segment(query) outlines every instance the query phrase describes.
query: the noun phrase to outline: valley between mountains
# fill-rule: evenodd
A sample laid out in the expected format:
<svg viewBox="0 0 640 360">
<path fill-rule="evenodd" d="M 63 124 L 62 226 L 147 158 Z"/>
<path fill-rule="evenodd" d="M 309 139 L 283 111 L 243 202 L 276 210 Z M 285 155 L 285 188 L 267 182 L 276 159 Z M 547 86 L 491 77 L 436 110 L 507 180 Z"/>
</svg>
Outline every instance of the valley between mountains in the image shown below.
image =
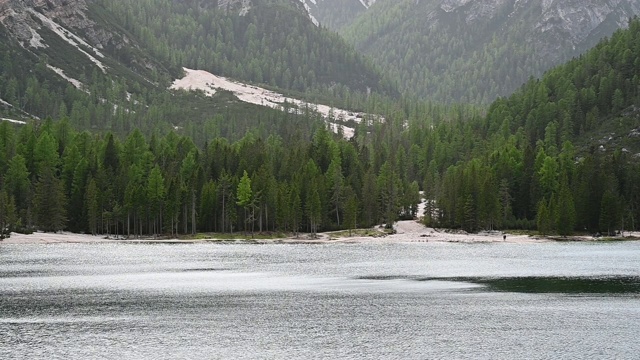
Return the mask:
<svg viewBox="0 0 640 360">
<path fill-rule="evenodd" d="M 638 1 L 511 0 L 377 1 L 343 0 L 148 0 L 128 3 L 99 0 L 0 0 L 0 229 L 3 237 L 61 231 L 122 239 L 241 237 L 286 238 L 326 238 L 337 232 L 409 233 L 420 240 L 429 228 L 469 234 L 507 232 L 541 237 L 619 237 L 637 229 L 640 222 L 640 72 Z"/>
</svg>

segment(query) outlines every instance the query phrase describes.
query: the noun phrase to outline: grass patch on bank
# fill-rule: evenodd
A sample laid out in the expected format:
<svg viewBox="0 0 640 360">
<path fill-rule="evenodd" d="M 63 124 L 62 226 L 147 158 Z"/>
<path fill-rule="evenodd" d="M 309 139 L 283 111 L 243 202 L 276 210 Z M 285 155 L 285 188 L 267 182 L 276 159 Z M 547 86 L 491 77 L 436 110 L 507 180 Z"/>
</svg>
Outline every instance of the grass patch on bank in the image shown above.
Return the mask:
<svg viewBox="0 0 640 360">
<path fill-rule="evenodd" d="M 240 241 L 244 240 L 248 241 L 255 240 L 271 240 L 287 238 L 291 236 L 290 234 L 282 233 L 278 232 L 262 233 L 253 233 L 255 234 L 247 233 L 240 232 L 238 233 L 200 233 L 193 235 L 186 235 L 178 237 L 181 240 L 192 240 L 215 241 Z"/>
<path fill-rule="evenodd" d="M 350 231 L 346 230 L 328 233 L 326 234 L 332 238 L 337 238 L 360 237 L 383 237 L 394 233 L 392 229 L 383 229 L 372 228 L 368 229 L 355 229 Z"/>
<path fill-rule="evenodd" d="M 529 230 L 503 230 L 503 234 L 504 233 L 507 235 L 512 235 L 516 236 L 520 235 L 531 236 L 536 236 L 540 235 L 537 231 Z"/>
<path fill-rule="evenodd" d="M 619 236 L 621 237 L 608 237 L 594 238 L 594 241 L 611 242 L 634 241 L 636 241 L 640 240 L 640 238 L 635 236 L 623 236 L 625 237 Z"/>
</svg>

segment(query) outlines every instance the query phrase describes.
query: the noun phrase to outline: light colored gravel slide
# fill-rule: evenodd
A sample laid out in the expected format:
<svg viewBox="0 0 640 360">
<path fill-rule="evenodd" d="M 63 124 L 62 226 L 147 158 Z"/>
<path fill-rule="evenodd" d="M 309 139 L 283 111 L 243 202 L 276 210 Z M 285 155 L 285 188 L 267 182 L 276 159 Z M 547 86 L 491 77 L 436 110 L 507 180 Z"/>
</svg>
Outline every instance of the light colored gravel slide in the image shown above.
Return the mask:
<svg viewBox="0 0 640 360">
<path fill-rule="evenodd" d="M 311 103 L 285 96 L 279 93 L 259 87 L 243 83 L 219 76 L 213 74 L 203 70 L 196 70 L 184 68 L 186 74 L 183 78 L 175 80 L 170 88 L 174 90 L 188 90 L 192 91 L 197 90 L 203 91 L 205 95 L 212 96 L 216 94 L 217 90 L 224 90 L 232 92 L 240 101 L 252 104 L 276 109 L 283 110 L 288 106 L 289 112 L 303 114 L 307 108 L 321 115 L 328 123 L 333 131 L 337 133 L 340 127 L 346 138 L 351 138 L 354 134 L 354 129 L 335 122 L 335 120 L 360 122 L 364 116 L 372 116 L 374 115 L 360 113 L 332 107 L 325 105 Z"/>
</svg>

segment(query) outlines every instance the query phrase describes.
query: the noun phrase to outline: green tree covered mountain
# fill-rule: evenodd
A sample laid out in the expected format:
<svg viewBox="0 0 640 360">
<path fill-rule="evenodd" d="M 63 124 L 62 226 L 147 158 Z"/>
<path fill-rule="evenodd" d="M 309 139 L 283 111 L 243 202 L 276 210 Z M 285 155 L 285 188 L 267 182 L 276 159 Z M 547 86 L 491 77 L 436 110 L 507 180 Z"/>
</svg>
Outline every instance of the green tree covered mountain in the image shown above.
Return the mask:
<svg viewBox="0 0 640 360">
<path fill-rule="evenodd" d="M 640 220 L 640 121 L 640 20 L 633 19 L 628 29 L 620 30 L 588 52 L 529 81 L 510 96 L 498 99 L 484 112 L 471 105 L 441 105 L 409 99 L 367 98 L 367 106 L 382 117 L 363 117 L 349 140 L 330 132 L 323 120 L 312 114 L 297 115 L 256 106 L 239 107 L 232 94 L 221 92 L 213 100 L 200 94 L 170 93 L 156 83 L 169 79 L 175 65 L 156 58 L 132 30 L 119 32 L 133 44 L 125 50 L 98 48 L 79 43 L 59 42 L 60 48 L 81 53 L 70 58 L 88 73 L 63 73 L 90 85 L 76 86 L 62 75 L 48 76 L 59 63 L 33 51 L 31 44 L 18 46 L 6 39 L 17 39 L 14 27 L 3 27 L 2 96 L 8 111 L 44 114 L 49 118 L 21 126 L 0 120 L 0 223 L 3 233 L 10 229 L 53 231 L 63 229 L 82 232 L 136 235 L 191 234 L 203 231 L 311 232 L 389 224 L 401 218 L 415 218 L 421 190 L 428 201 L 424 221 L 430 225 L 477 231 L 487 229 L 537 229 L 540 233 L 566 235 L 575 231 L 610 232 L 620 228 L 637 230 Z M 128 60 L 141 66 L 119 66 L 114 54 L 136 50 L 142 55 Z M 62 37 L 50 28 L 38 39 L 31 35 L 26 40 L 47 43 Z M 114 69 L 147 79 L 139 82 L 113 73 Z M 107 37 L 87 27 L 84 37 Z M 180 48 L 169 53 L 184 54 Z M 214 113 L 213 118 L 197 119 Z"/>
<path fill-rule="evenodd" d="M 357 17 L 366 12 L 369 7 L 375 3 L 375 0 L 300 0 L 307 5 L 309 12 L 319 23 L 322 26 L 336 31 L 354 22 Z"/>
<path fill-rule="evenodd" d="M 183 66 L 207 70 L 217 74 L 281 88 L 303 92 L 311 90 L 328 90 L 335 87 L 342 88 L 346 91 L 363 92 L 393 93 L 393 89 L 387 84 L 365 58 L 358 54 L 337 35 L 315 26 L 297 0 L 253 0 L 246 3 L 251 5 L 240 9 L 239 15 L 234 12 L 235 8 L 230 5 L 223 8 L 205 3 L 192 1 L 159 0 L 136 2 L 115 2 L 97 0 L 97 4 L 119 19 L 125 28 L 137 37 L 154 56 L 174 69 L 179 69 Z"/>
<path fill-rule="evenodd" d="M 636 1 L 620 0 L 595 1 L 561 0 L 542 1 L 490 0 L 399 0 L 379 0 L 350 25 L 341 29 L 340 33 L 362 53 L 370 56 L 381 69 L 392 77 L 404 95 L 443 102 L 489 103 L 499 96 L 508 95 L 519 87 L 531 76 L 538 76 L 553 66 L 568 60 L 594 46 L 602 37 L 611 35 L 615 30 L 626 25 L 629 17 L 640 13 L 640 5 Z"/>
<path fill-rule="evenodd" d="M 167 91 L 173 80 L 182 77 L 184 67 L 206 70 L 217 74 L 283 91 L 298 97 L 322 101 L 329 105 L 349 104 L 362 109 L 370 93 L 394 97 L 397 93 L 372 65 L 337 35 L 314 25 L 302 5 L 294 0 L 268 0 L 212 2 L 154 0 L 135 2 L 117 2 L 97 0 L 48 1 L 24 1 L 11 0 L 0 3 L 0 79 L 0 97 L 6 118 L 68 118 L 77 129 L 108 130 L 124 134 L 137 127 L 147 133 L 155 131 L 163 133 L 176 129 L 205 141 L 199 128 L 208 128 L 207 134 L 238 139 L 249 129 L 259 129 L 264 136 L 291 128 L 286 122 L 294 116 L 240 102 L 230 92 L 220 91 L 212 99 L 196 94 Z M 305 121 L 296 121 L 301 132 L 309 136 L 322 121 L 311 115 Z"/>
<path fill-rule="evenodd" d="M 446 226 L 461 227 L 470 230 L 510 227 L 536 228 L 543 233 L 569 234 L 575 230 L 607 233 L 617 229 L 637 228 L 639 219 L 640 150 L 639 133 L 640 77 L 636 71 L 640 62 L 640 20 L 634 19 L 627 30 L 617 31 L 610 39 L 602 42 L 584 55 L 548 72 L 540 79 L 531 80 L 510 97 L 496 100 L 482 120 L 460 123 L 442 131 L 455 140 L 458 133 L 462 144 L 469 144 L 462 159 L 443 168 L 445 163 L 435 156 L 425 177 L 425 188 L 436 201 L 437 210 L 428 214 L 427 221 Z M 427 131 L 421 138 L 431 139 L 434 135 Z"/>
<path fill-rule="evenodd" d="M 11 205 L 2 210 L 6 218 L 19 218 L 18 225 L 47 230 L 66 229 L 96 233 L 139 234 L 250 231 L 310 232 L 385 224 L 416 216 L 420 189 L 428 200 L 424 220 L 430 225 L 477 231 L 485 229 L 538 229 L 541 233 L 567 235 L 577 230 L 604 233 L 619 229 L 637 229 L 640 218 L 640 129 L 640 75 L 636 74 L 640 55 L 640 21 L 634 20 L 628 30 L 621 30 L 584 55 L 529 82 L 510 97 L 496 100 L 485 115 L 465 106 L 444 107 L 414 102 L 391 102 L 379 105 L 386 119 L 364 119 L 351 140 L 333 136 L 325 127 L 319 127 L 311 138 L 248 135 L 236 142 L 211 136 L 205 145 L 195 145 L 191 138 L 171 132 L 162 137 L 145 137 L 138 129 L 122 140 L 110 134 L 100 136 L 75 131 L 66 120 L 19 127 L 3 122 L 0 126 L 0 179 L 4 187 L 0 196 Z"/>
</svg>

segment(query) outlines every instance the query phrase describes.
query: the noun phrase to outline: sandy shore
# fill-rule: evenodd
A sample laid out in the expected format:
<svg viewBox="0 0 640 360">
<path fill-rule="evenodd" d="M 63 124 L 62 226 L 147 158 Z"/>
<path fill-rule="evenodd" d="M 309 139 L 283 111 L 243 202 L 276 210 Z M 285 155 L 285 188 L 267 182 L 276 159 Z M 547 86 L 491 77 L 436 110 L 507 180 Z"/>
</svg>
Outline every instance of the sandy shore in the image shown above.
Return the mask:
<svg viewBox="0 0 640 360">
<path fill-rule="evenodd" d="M 14 233 L 12 233 L 10 237 L 0 242 L 0 245 L 5 244 L 43 244 L 66 243 L 88 243 L 103 242 L 116 241 L 107 239 L 103 236 L 95 236 L 83 234 L 78 234 L 65 232 L 53 233 L 45 233 L 37 232 L 29 235 Z"/>
<path fill-rule="evenodd" d="M 527 235 L 517 235 L 507 234 L 504 240 L 502 232 L 488 232 L 476 234 L 470 234 L 426 227 L 417 221 L 400 221 L 395 226 L 396 234 L 377 237 L 366 236 L 342 237 L 337 236 L 333 233 L 321 233 L 314 239 L 307 235 L 303 234 L 296 238 L 292 237 L 277 239 L 218 240 L 214 238 L 193 240 L 171 239 L 131 239 L 127 240 L 64 232 L 56 233 L 36 233 L 28 235 L 13 233 L 10 238 L 3 240 L 0 244 L 41 244 L 74 243 L 124 242 L 131 243 L 199 243 L 209 241 L 219 241 L 245 243 L 248 241 L 258 243 L 301 243 L 318 244 L 341 243 L 420 243 L 437 242 L 460 243 L 540 243 L 554 241 L 553 238 L 532 237 Z M 598 239 L 586 237 L 573 237 L 566 239 L 572 241 L 593 241 Z M 625 233 L 625 236 L 633 236 L 640 239 L 640 233 Z"/>
</svg>

